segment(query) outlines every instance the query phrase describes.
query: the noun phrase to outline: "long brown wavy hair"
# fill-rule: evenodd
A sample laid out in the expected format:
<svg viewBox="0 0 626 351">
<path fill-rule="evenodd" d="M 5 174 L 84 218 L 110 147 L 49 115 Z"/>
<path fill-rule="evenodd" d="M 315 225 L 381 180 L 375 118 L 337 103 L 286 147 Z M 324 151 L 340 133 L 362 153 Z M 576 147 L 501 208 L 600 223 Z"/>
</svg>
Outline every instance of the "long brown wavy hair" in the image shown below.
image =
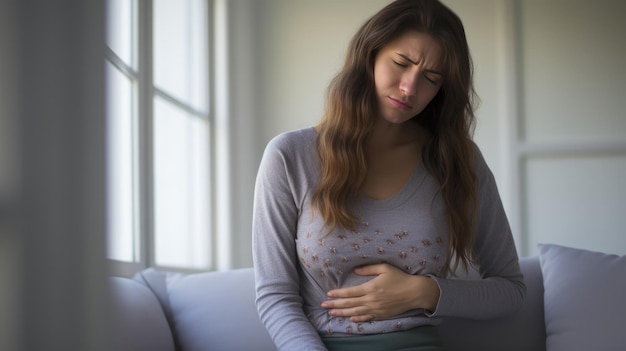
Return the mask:
<svg viewBox="0 0 626 351">
<path fill-rule="evenodd" d="M 477 203 L 477 179 L 473 165 L 475 147 L 472 138 L 475 121 L 473 110 L 474 92 L 472 80 L 473 67 L 463 25 L 458 16 L 437 0 L 396 0 L 385 7 L 364 23 L 350 42 L 343 68 L 329 86 L 324 117 L 316 128 L 318 132 L 317 150 L 321 166 L 321 178 L 311 200 L 331 230 L 337 226 L 350 230 L 356 230 L 358 219 L 350 210 L 349 203 L 358 195 L 364 183 L 368 168 L 365 152 L 365 145 L 379 110 L 374 83 L 374 65 L 377 54 L 382 47 L 407 31 L 412 30 L 429 34 L 442 46 L 443 83 L 438 93 L 424 110 L 414 118 L 431 134 L 424 142 L 422 159 L 427 170 L 440 183 L 440 192 L 446 207 L 449 235 L 446 270 L 453 273 L 460 263 L 465 269 L 474 261 L 472 249 L 475 227 L 475 215 Z"/>
</svg>

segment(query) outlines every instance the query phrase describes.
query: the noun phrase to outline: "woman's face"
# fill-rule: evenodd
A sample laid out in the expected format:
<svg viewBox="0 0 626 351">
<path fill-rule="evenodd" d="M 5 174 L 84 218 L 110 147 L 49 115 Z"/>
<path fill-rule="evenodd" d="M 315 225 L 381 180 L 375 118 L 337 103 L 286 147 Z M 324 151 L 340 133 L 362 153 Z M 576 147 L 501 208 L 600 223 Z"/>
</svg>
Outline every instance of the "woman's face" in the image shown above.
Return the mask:
<svg viewBox="0 0 626 351">
<path fill-rule="evenodd" d="M 381 48 L 375 59 L 374 73 L 375 85 L 380 111 L 380 116 L 391 123 L 402 123 L 416 116 L 426 107 L 439 91 L 443 81 L 441 70 L 441 47 L 430 35 L 414 31 L 408 31 Z"/>
</svg>

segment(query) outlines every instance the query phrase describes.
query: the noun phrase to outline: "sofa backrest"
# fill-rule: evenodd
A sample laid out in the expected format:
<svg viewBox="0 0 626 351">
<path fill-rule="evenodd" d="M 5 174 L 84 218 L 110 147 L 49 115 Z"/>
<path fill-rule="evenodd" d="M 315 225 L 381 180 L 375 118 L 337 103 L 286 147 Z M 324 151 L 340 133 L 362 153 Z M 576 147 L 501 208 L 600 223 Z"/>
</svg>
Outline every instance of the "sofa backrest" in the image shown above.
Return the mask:
<svg viewBox="0 0 626 351">
<path fill-rule="evenodd" d="M 173 338 L 178 350 L 193 351 L 237 351 L 244 350 L 275 351 L 276 349 L 258 317 L 255 304 L 254 274 L 251 267 L 223 272 L 210 272 L 185 275 L 148 269 L 141 272 L 134 278 L 147 286 L 160 301 L 167 321 L 173 331 Z M 543 282 L 538 257 L 521 258 L 520 265 L 527 287 L 527 294 L 523 306 L 516 314 L 496 320 L 482 321 L 448 318 L 438 327 L 449 351 L 529 351 L 545 351 L 545 327 L 543 309 Z"/>
<path fill-rule="evenodd" d="M 252 268 L 248 268 L 219 272 L 210 272 L 185 275 L 163 272 L 152 269 L 142 271 L 135 278 L 144 282 L 152 289 L 163 305 L 171 327 L 174 332 L 175 342 L 178 350 L 193 351 L 239 351 L 244 350 L 275 351 L 276 349 L 270 337 L 258 317 L 255 301 L 254 274 Z"/>
</svg>

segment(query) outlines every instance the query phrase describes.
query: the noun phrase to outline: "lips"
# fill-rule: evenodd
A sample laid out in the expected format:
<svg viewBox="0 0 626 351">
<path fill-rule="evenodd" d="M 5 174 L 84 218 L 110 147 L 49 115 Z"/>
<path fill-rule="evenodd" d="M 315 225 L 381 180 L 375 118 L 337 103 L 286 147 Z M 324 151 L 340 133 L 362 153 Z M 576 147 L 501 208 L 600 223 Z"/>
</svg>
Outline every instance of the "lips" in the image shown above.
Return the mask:
<svg viewBox="0 0 626 351">
<path fill-rule="evenodd" d="M 403 110 L 409 110 L 413 107 L 411 105 L 407 103 L 389 96 L 388 99 L 390 100 L 391 104 Z"/>
</svg>

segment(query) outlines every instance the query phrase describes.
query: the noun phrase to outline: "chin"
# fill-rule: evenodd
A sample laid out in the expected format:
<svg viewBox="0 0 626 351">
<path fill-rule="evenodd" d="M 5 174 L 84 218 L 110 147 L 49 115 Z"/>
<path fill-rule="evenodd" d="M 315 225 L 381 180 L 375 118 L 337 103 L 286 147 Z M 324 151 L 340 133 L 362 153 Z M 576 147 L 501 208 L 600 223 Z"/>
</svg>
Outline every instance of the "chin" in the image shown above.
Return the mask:
<svg viewBox="0 0 626 351">
<path fill-rule="evenodd" d="M 397 116 L 390 116 L 383 118 L 390 123 L 397 124 L 404 124 L 410 121 L 412 121 L 415 116 L 411 115 L 412 116 L 399 116 L 395 115 Z"/>
</svg>

